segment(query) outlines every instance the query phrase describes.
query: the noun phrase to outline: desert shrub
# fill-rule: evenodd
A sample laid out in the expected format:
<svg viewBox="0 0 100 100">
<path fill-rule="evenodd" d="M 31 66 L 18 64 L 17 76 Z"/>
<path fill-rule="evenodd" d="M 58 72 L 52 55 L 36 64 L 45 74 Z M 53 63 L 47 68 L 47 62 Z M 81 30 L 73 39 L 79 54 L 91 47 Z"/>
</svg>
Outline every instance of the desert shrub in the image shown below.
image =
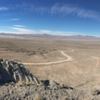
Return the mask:
<svg viewBox="0 0 100 100">
<path fill-rule="evenodd" d="M 15 85 L 15 82 L 10 82 L 9 84 L 13 86 Z"/>
<path fill-rule="evenodd" d="M 19 81 L 18 84 L 20 86 L 27 84 L 23 81 Z"/>
<path fill-rule="evenodd" d="M 46 87 L 46 86 L 42 81 L 38 86 L 43 89 L 47 88 Z"/>
<path fill-rule="evenodd" d="M 26 83 L 23 81 L 19 81 L 18 84 L 20 86 L 24 86 L 22 85 L 27 86 L 33 85 L 33 83 L 31 82 Z"/>
<path fill-rule="evenodd" d="M 73 99 L 67 96 L 62 99 L 63 100 L 73 100 Z"/>
<path fill-rule="evenodd" d="M 91 94 L 94 95 L 99 95 L 100 94 L 100 90 L 95 89 L 91 91 Z"/>
<path fill-rule="evenodd" d="M 36 94 L 34 99 L 37 100 L 46 100 L 46 98 L 45 98 L 39 94 Z"/>
<path fill-rule="evenodd" d="M 27 83 L 24 85 L 29 86 L 34 84 L 31 82 Z"/>
<path fill-rule="evenodd" d="M 7 83 L 3 84 L 6 86 L 9 86 L 9 84 Z"/>
</svg>

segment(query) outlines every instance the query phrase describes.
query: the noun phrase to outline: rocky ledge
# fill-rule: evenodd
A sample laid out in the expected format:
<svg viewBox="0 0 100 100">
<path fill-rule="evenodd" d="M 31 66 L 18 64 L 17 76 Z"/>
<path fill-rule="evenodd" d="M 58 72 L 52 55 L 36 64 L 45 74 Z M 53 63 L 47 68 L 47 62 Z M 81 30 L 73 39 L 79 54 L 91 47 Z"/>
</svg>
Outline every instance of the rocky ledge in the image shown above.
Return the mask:
<svg viewBox="0 0 100 100">
<path fill-rule="evenodd" d="M 19 63 L 13 61 L 9 61 L 5 59 L 0 59 L 0 84 L 4 84 L 9 82 L 13 82 L 18 83 L 19 82 L 26 83 L 39 84 L 39 83 L 38 79 L 34 76 L 25 68 L 23 64 L 19 64 Z"/>
<path fill-rule="evenodd" d="M 61 85 L 56 82 L 52 80 L 44 80 L 38 81 L 38 79 L 34 76 L 25 68 L 23 64 L 20 64 L 16 62 L 5 60 L 7 59 L 0 59 L 0 92 L 0 100 L 100 100 L 100 89 L 90 90 L 86 88 L 79 89 L 77 88 L 73 88 L 66 85 Z"/>
</svg>

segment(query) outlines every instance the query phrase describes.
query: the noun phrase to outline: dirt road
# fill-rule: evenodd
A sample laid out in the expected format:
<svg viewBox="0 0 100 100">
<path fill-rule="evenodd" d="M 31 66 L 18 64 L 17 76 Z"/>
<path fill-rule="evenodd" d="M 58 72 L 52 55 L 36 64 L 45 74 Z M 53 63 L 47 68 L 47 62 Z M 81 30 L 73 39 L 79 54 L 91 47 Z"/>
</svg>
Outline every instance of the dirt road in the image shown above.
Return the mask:
<svg viewBox="0 0 100 100">
<path fill-rule="evenodd" d="M 73 61 L 73 58 L 70 56 L 66 54 L 62 51 L 58 51 L 64 56 L 68 58 L 67 59 L 59 61 L 52 62 L 40 63 L 22 63 L 25 65 L 45 65 L 56 64 L 66 62 Z"/>
</svg>

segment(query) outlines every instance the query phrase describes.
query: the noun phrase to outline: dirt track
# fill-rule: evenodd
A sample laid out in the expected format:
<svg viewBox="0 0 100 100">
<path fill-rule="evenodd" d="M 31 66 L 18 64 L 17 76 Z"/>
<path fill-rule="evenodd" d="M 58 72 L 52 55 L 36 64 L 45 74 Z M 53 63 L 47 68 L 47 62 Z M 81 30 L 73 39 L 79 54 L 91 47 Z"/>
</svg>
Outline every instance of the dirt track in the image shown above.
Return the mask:
<svg viewBox="0 0 100 100">
<path fill-rule="evenodd" d="M 25 65 L 45 65 L 56 64 L 65 62 L 72 61 L 73 61 L 73 58 L 70 56 L 66 54 L 62 51 L 58 51 L 64 56 L 68 58 L 67 59 L 60 61 L 52 62 L 40 63 L 22 63 Z M 72 50 L 72 52 L 73 52 L 73 51 Z"/>
</svg>

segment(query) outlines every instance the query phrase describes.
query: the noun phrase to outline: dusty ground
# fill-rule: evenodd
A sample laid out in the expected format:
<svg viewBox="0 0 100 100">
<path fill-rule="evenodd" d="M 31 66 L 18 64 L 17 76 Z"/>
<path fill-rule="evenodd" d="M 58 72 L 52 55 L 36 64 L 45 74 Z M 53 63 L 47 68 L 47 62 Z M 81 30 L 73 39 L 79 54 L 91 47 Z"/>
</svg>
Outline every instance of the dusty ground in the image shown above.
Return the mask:
<svg viewBox="0 0 100 100">
<path fill-rule="evenodd" d="M 54 80 L 59 83 L 63 84 L 67 84 L 73 87 L 78 88 L 96 88 L 100 88 L 100 83 L 99 79 L 100 75 L 100 41 L 76 40 L 54 39 L 50 38 L 51 39 L 41 38 L 18 38 L 0 38 L 0 58 L 5 58 L 9 60 L 12 60 L 20 62 L 29 63 L 44 63 L 58 61 L 64 60 L 67 58 L 59 52 L 57 51 L 61 50 L 62 51 L 73 58 L 74 59 L 73 61 L 55 64 L 43 65 L 36 65 L 24 66 L 28 69 L 35 75 L 40 79 L 44 80 L 45 79 Z"/>
</svg>

